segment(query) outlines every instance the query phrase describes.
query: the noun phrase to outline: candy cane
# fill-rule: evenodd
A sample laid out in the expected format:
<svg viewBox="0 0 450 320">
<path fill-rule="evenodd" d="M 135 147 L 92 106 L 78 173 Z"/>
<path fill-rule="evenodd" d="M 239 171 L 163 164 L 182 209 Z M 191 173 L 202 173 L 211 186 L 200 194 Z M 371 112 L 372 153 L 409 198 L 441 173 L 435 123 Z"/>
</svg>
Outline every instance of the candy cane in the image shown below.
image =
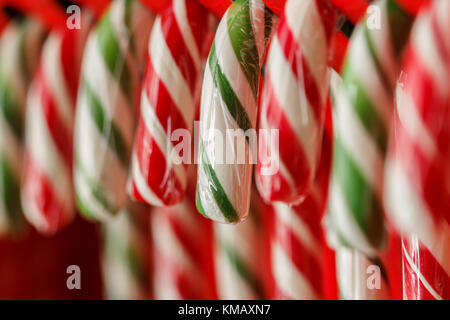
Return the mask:
<svg viewBox="0 0 450 320">
<path fill-rule="evenodd" d="M 207 43 L 209 13 L 195 0 L 172 0 L 166 8 L 156 19 L 150 39 L 147 69 L 143 87 L 141 102 L 141 113 L 133 152 L 131 170 L 132 181 L 131 186 L 131 193 L 134 198 L 158 206 L 176 204 L 182 200 L 185 192 L 187 181 L 187 166 L 191 161 L 190 155 L 186 153 L 182 159 L 174 157 L 176 141 L 172 141 L 172 137 L 178 132 L 188 133 L 192 135 L 195 112 L 198 99 L 202 62 Z"/>
<path fill-rule="evenodd" d="M 22 171 L 22 145 L 26 95 L 27 87 L 37 65 L 37 59 L 43 39 L 44 31 L 40 24 L 32 20 L 27 19 L 20 23 L 11 19 L 2 34 L 0 42 L 0 234 L 15 230 L 21 226 L 23 221 L 20 200 L 20 179 Z"/>
<path fill-rule="evenodd" d="M 323 255 L 321 218 L 326 206 L 331 158 L 331 107 L 327 113 L 327 123 L 330 130 L 324 132 L 321 147 L 321 157 L 317 173 L 312 186 L 306 197 L 301 204 L 293 206 L 278 202 L 274 204 L 274 220 L 270 230 L 270 244 L 272 273 L 275 281 L 275 299 L 323 299 L 322 284 Z"/>
<path fill-rule="evenodd" d="M 409 299 L 450 299 L 450 229 L 448 215 L 450 207 L 450 198 L 448 194 L 448 179 L 450 168 L 448 164 L 450 157 L 448 143 L 450 136 L 450 127 L 446 121 L 450 110 L 450 95 L 448 89 L 450 77 L 450 47 L 445 38 L 450 26 L 446 16 L 450 9 L 449 1 L 437 0 L 417 18 L 411 35 L 410 46 L 400 81 L 397 90 L 397 107 L 394 116 L 394 129 L 391 136 L 391 146 L 386 167 L 385 190 L 385 199 L 387 212 L 398 229 L 405 233 L 402 240 L 404 279 L 404 298 Z"/>
<path fill-rule="evenodd" d="M 114 2 L 89 37 L 84 54 L 79 95 L 77 102 L 74 136 L 74 182 L 77 204 L 81 212 L 87 216 L 103 220 L 118 212 L 126 204 L 126 181 L 135 123 L 135 113 L 138 102 L 139 82 L 141 70 L 145 55 L 145 48 L 155 16 L 134 0 L 119 0 Z"/>
<path fill-rule="evenodd" d="M 236 225 L 222 224 L 214 224 L 215 234 L 215 267 L 217 287 L 219 299 L 235 299 L 239 300 L 250 299 L 264 299 L 265 295 L 261 271 L 263 270 L 263 250 L 262 239 L 263 235 L 261 219 L 263 214 L 258 207 L 258 203 L 253 200 L 250 210 L 250 215 L 248 219 L 241 223 Z M 262 201 L 258 197 L 257 201 Z"/>
<path fill-rule="evenodd" d="M 199 141 L 197 198 L 197 208 L 204 215 L 213 220 L 221 222 L 239 222 L 248 216 L 252 175 L 252 148 L 255 142 L 255 133 L 247 129 L 254 129 L 256 124 L 257 98 L 260 69 L 265 49 L 273 22 L 274 16 L 260 0 L 235 0 L 221 20 L 209 55 L 208 64 L 205 71 L 202 91 Z"/>
<path fill-rule="evenodd" d="M 304 1 L 287 1 L 285 10 L 270 48 L 266 68 L 267 74 L 261 101 L 260 130 L 279 130 L 279 144 L 266 140 L 263 135 L 259 147 L 259 160 L 256 170 L 256 183 L 261 194 L 266 201 L 280 201 L 288 203 L 298 202 L 304 197 L 314 178 L 319 159 L 328 84 L 327 66 L 328 58 L 328 49 L 336 16 L 330 6 L 323 0 L 308 0 Z M 273 174 L 264 173 L 276 160 L 275 155 L 279 153 L 279 170 Z"/>
<path fill-rule="evenodd" d="M 151 223 L 154 248 L 154 273 L 153 277 L 154 287 L 154 294 L 156 299 L 211 299 L 212 292 L 210 274 L 207 269 L 212 263 L 212 239 L 211 226 L 196 213 L 194 202 L 187 197 L 183 202 L 175 206 L 154 209 L 151 218 Z"/>
<path fill-rule="evenodd" d="M 103 264 L 102 268 L 106 295 L 107 299 L 149 299 L 151 295 L 150 265 L 151 253 L 150 214 L 150 209 L 147 205 L 136 203 L 129 203 L 115 219 L 104 224 L 104 248 L 102 258 Z"/>
<path fill-rule="evenodd" d="M 28 96 L 26 125 L 25 129 L 26 153 L 22 183 L 22 203 L 25 216 L 40 232 L 53 233 L 69 223 L 74 215 L 72 179 L 72 142 L 75 101 L 81 61 L 81 54 L 89 28 L 90 17 L 83 15 L 81 30 L 58 29 L 51 33 L 44 44 L 40 66 L 34 79 Z"/>
<path fill-rule="evenodd" d="M 337 250 L 343 246 L 352 249 L 348 255 L 344 252 L 342 256 L 337 252 L 338 276 L 346 274 L 338 271 L 354 268 L 354 274 L 347 273 L 353 279 L 342 279 L 338 282 L 343 285 L 350 284 L 341 293 L 345 299 L 358 298 L 385 298 L 387 291 L 387 279 L 383 276 L 380 290 L 368 290 L 366 283 L 367 274 L 361 274 L 366 266 L 374 265 L 380 267 L 380 276 L 384 275 L 384 270 L 378 257 L 386 242 L 386 235 L 383 218 L 381 189 L 383 182 L 384 160 L 391 117 L 394 85 L 398 74 L 401 54 L 409 34 L 412 18 L 392 0 L 374 2 L 379 10 L 379 22 L 369 16 L 357 26 L 352 36 L 343 73 L 343 85 L 336 84 L 333 95 L 335 100 L 334 111 L 334 127 L 335 131 L 333 165 L 333 171 L 330 192 L 328 221 Z M 351 266 L 342 265 L 346 260 Z M 338 82 L 336 75 L 333 81 Z"/>
</svg>

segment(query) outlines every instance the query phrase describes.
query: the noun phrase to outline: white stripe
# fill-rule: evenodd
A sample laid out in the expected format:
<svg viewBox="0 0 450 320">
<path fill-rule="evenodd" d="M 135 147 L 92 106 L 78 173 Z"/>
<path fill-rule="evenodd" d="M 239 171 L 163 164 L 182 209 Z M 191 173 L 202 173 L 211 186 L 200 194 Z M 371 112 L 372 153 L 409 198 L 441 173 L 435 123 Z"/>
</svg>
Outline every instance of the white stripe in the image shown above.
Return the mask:
<svg viewBox="0 0 450 320">
<path fill-rule="evenodd" d="M 160 123 L 158 118 L 154 111 L 154 107 L 150 103 L 145 93 L 143 93 L 141 100 L 141 116 L 144 121 L 147 130 L 152 136 L 154 140 L 162 152 L 166 157 L 166 170 L 165 174 L 169 174 L 170 170 L 174 169 L 173 170 L 178 180 L 180 181 L 181 185 L 185 186 L 187 181 L 187 174 L 183 164 L 177 164 L 172 161 L 172 142 L 167 135 Z"/>
<path fill-rule="evenodd" d="M 190 88 L 183 76 L 168 47 L 163 34 L 161 23 L 159 16 L 155 22 L 150 41 L 149 52 L 153 67 L 163 83 L 182 116 L 188 128 L 192 128 L 195 110 L 195 102 Z"/>
<path fill-rule="evenodd" d="M 271 46 L 270 53 L 267 65 L 269 75 L 267 79 L 273 87 L 276 97 L 299 141 L 303 147 L 305 156 L 308 162 L 308 166 L 314 171 L 317 163 L 319 139 L 320 139 L 318 127 L 314 114 L 306 96 L 305 90 L 299 89 L 299 84 L 288 63 L 279 42 L 278 37 L 275 37 Z"/>
<path fill-rule="evenodd" d="M 327 92 L 327 56 L 328 52 L 325 29 L 319 13 L 314 1 L 310 0 L 302 1 L 289 1 L 286 6 L 285 11 L 287 22 L 296 40 L 301 46 L 302 54 L 307 62 L 316 84 L 319 90 L 322 104 L 325 103 Z"/>
<path fill-rule="evenodd" d="M 74 103 L 68 91 L 66 79 L 63 73 L 62 58 L 62 40 L 61 36 L 59 33 L 53 34 L 49 37 L 43 50 L 42 63 L 42 69 L 43 75 L 50 87 L 51 95 L 55 100 L 56 104 L 56 108 L 64 124 L 65 129 L 69 132 L 72 132 L 73 125 L 74 109 L 73 105 Z M 70 69 L 74 76 L 75 71 Z"/>
<path fill-rule="evenodd" d="M 289 297 L 296 300 L 313 299 L 318 299 L 319 297 L 308 280 L 297 268 L 286 254 L 281 246 L 276 242 L 272 242 L 271 246 L 272 248 L 272 256 L 271 263 L 275 280 L 279 289 L 285 293 Z"/>
<path fill-rule="evenodd" d="M 132 178 L 140 194 L 145 200 L 147 202 L 153 205 L 158 206 L 164 206 L 163 202 L 153 192 L 148 186 L 147 182 L 145 180 L 141 171 L 140 165 L 137 159 L 135 152 L 132 152 L 132 162 L 131 166 L 132 172 Z"/>
</svg>

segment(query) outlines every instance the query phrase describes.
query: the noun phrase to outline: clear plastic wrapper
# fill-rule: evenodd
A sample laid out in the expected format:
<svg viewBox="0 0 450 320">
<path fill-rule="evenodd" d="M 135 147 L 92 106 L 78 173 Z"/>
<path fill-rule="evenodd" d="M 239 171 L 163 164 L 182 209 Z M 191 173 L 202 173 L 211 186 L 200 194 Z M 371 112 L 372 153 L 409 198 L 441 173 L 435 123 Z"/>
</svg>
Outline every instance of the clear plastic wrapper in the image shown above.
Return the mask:
<svg viewBox="0 0 450 320">
<path fill-rule="evenodd" d="M 78 208 L 86 217 L 105 220 L 119 211 L 127 202 L 126 184 L 135 128 L 135 118 L 139 104 L 140 82 L 142 78 L 147 44 L 155 15 L 149 11 L 136 0 L 119 0 L 114 1 L 89 36 L 84 54 L 76 113 L 74 135 L 74 184 Z"/>
<path fill-rule="evenodd" d="M 213 220 L 226 223 L 238 222 L 246 218 L 249 210 L 253 159 L 256 154 L 256 132 L 257 102 L 261 64 L 276 16 L 259 0 L 239 0 L 234 2 L 225 14 L 220 23 L 210 52 L 202 89 L 198 154 L 198 177 L 196 201 L 198 210 L 207 217 Z"/>
</svg>

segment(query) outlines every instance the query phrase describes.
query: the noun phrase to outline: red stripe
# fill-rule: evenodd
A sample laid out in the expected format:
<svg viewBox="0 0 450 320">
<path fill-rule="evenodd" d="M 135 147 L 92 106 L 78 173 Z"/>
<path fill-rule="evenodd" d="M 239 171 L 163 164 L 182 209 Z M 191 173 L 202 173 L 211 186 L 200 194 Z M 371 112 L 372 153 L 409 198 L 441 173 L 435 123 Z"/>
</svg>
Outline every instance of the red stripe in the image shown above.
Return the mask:
<svg viewBox="0 0 450 320">
<path fill-rule="evenodd" d="M 178 25 L 176 17 L 172 6 L 169 6 L 161 15 L 161 27 L 167 46 L 171 53 L 174 62 L 177 66 L 190 88 L 192 93 L 193 92 L 197 78 L 197 71 L 193 60 L 183 39 L 183 37 Z M 172 68 L 175 66 L 168 65 L 163 67 Z"/>
<path fill-rule="evenodd" d="M 280 161 L 282 161 L 294 181 L 294 190 L 284 196 L 281 200 L 289 202 L 297 200 L 305 191 L 310 184 L 312 179 L 311 172 L 305 153 L 305 151 L 284 112 L 276 96 L 272 84 L 272 80 L 269 74 L 265 83 L 264 97 L 268 97 L 263 100 L 263 112 L 265 112 L 269 128 L 279 129 L 279 149 Z M 269 176 L 265 179 L 273 180 L 277 180 L 281 178 L 281 171 L 274 175 Z M 277 188 L 274 184 L 272 188 Z"/>
<path fill-rule="evenodd" d="M 274 231 L 274 241 L 278 242 L 285 252 L 285 253 L 292 261 L 294 265 L 307 280 L 315 291 L 320 296 L 322 295 L 321 262 L 317 260 L 315 256 L 306 248 L 303 245 L 288 226 L 278 219 L 277 219 L 275 214 L 274 224 L 275 222 Z"/>
<path fill-rule="evenodd" d="M 277 37 L 286 59 L 290 66 L 292 71 L 296 78 L 300 87 L 304 86 L 304 91 L 310 107 L 315 116 L 318 123 L 323 118 L 323 114 L 324 106 L 322 106 L 319 90 L 314 77 L 303 54 L 303 50 L 295 38 L 286 20 L 287 19 L 281 19 L 278 28 Z M 327 62 L 324 60 L 324 67 Z M 303 76 L 303 79 L 299 78 Z"/>
<path fill-rule="evenodd" d="M 167 163 L 166 158 L 147 130 L 141 117 L 139 124 L 136 136 L 136 146 L 135 148 L 138 162 L 141 172 L 149 187 L 162 202 L 167 205 L 178 203 L 183 198 L 184 190 L 173 169 L 167 167 Z"/>
<path fill-rule="evenodd" d="M 207 34 L 209 30 L 205 26 L 209 25 L 208 24 L 209 15 L 208 11 L 204 9 L 202 5 L 199 4 L 197 0 L 185 0 L 186 10 L 186 14 L 188 22 L 192 31 L 197 48 L 203 48 L 208 45 L 205 41 Z M 209 50 L 209 47 L 204 49 Z M 203 50 L 200 50 L 200 55 Z"/>
<path fill-rule="evenodd" d="M 34 97 L 40 100 L 40 106 L 45 119 L 48 130 L 54 143 L 68 168 L 71 169 L 72 165 L 72 136 L 70 132 L 68 132 L 60 115 L 60 111 L 55 102 L 52 92 L 51 92 L 45 76 L 42 69 L 40 67 L 38 73 L 35 79 L 37 97 Z"/>
<path fill-rule="evenodd" d="M 76 98 L 79 79 L 80 65 L 79 67 L 76 55 L 78 51 L 77 47 L 81 45 L 81 38 L 80 40 L 81 31 L 75 29 L 75 30 L 64 29 L 62 32 L 61 57 L 62 70 L 71 100 L 71 107 L 75 109 L 75 104 L 74 102 Z"/>
<path fill-rule="evenodd" d="M 146 75 L 144 81 L 144 89 L 150 103 L 153 108 L 160 123 L 166 132 L 170 133 L 179 128 L 188 129 L 188 125 L 185 121 L 179 109 L 179 106 L 176 105 L 169 93 L 165 84 L 160 79 L 153 66 L 153 62 L 149 58 Z M 192 106 L 192 110 L 189 111 L 194 113 L 195 106 Z M 169 128 L 169 123 L 170 125 L 170 131 Z"/>
<path fill-rule="evenodd" d="M 322 0 L 315 0 L 316 7 L 320 17 L 326 36 L 326 40 L 328 45 L 333 34 L 335 30 L 335 24 L 337 16 L 336 12 L 332 6 L 330 5 L 328 1 Z"/>
<path fill-rule="evenodd" d="M 73 215 L 71 212 L 68 212 L 64 205 L 58 197 L 52 185 L 43 171 L 39 167 L 30 154 L 26 154 L 26 158 L 24 171 L 23 190 L 27 201 L 34 203 L 34 204 L 49 225 L 47 230 L 41 230 L 46 233 L 51 234 L 62 228 L 64 226 L 70 221 Z"/>
</svg>

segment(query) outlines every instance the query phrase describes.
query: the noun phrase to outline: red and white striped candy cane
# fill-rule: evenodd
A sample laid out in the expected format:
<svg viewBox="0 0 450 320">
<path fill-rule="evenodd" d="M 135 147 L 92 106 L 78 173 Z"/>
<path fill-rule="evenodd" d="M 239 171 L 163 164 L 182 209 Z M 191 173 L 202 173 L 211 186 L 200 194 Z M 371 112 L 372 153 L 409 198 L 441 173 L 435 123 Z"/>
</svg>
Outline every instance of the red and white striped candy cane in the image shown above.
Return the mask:
<svg viewBox="0 0 450 320">
<path fill-rule="evenodd" d="M 398 229 L 404 232 L 402 247 L 403 253 L 404 299 L 450 299 L 450 228 L 448 216 L 450 207 L 450 197 L 448 190 L 450 179 L 450 145 L 450 126 L 448 120 L 450 112 L 450 94 L 448 87 L 450 76 L 450 44 L 446 39 L 450 24 L 447 16 L 450 11 L 450 2 L 445 0 L 437 0 L 417 17 L 411 36 L 409 52 L 406 58 L 403 73 L 397 89 L 397 107 L 394 117 L 394 129 L 391 135 L 391 146 L 386 169 L 385 198 L 387 211 Z"/>
<path fill-rule="evenodd" d="M 328 49 L 334 26 L 336 15 L 334 11 L 325 0 L 311 0 L 299 1 L 291 0 L 286 3 L 285 10 L 270 48 L 266 65 L 266 79 L 260 109 L 260 129 L 279 129 L 279 149 L 274 141 L 268 141 L 261 136 L 258 164 L 256 168 L 256 183 L 261 194 L 266 201 L 280 201 L 288 203 L 298 202 L 307 192 L 314 178 L 319 159 L 328 84 L 327 64 L 328 60 Z M 274 174 L 264 173 L 275 159 L 279 151 L 279 170 Z"/>
<path fill-rule="evenodd" d="M 72 181 L 72 144 L 74 113 L 82 51 L 89 28 L 91 17 L 83 14 L 81 29 L 57 29 L 51 32 L 44 45 L 40 65 L 28 95 L 26 126 L 25 130 L 26 142 L 26 149 L 24 173 L 23 177 L 22 204 L 26 218 L 42 233 L 53 233 L 68 224 L 74 216 L 74 205 Z"/>
<path fill-rule="evenodd" d="M 271 267 L 275 285 L 274 299 L 323 299 L 322 279 L 323 257 L 323 245 L 322 241 L 323 233 L 321 223 L 322 216 L 325 209 L 331 160 L 331 110 L 330 106 L 327 111 L 327 129 L 324 133 L 321 146 L 321 157 L 319 167 L 312 186 L 303 202 L 295 206 L 290 206 L 283 203 L 274 203 L 274 219 L 270 231 Z"/>
<path fill-rule="evenodd" d="M 153 242 L 153 282 L 155 299 L 210 299 L 214 298 L 212 286 L 213 282 L 212 271 L 213 260 L 212 245 L 212 228 L 210 222 L 201 217 L 196 211 L 193 195 L 186 197 L 183 202 L 175 206 L 154 209 L 151 214 L 151 223 Z"/>
<path fill-rule="evenodd" d="M 183 198 L 187 182 L 186 162 L 191 163 L 191 156 L 186 152 L 181 158 L 173 157 L 180 152 L 173 149 L 179 139 L 188 139 L 177 133 L 184 133 L 177 129 L 183 129 L 192 134 L 196 106 L 199 94 L 202 63 L 207 43 L 209 14 L 207 10 L 196 1 L 192 0 L 172 0 L 156 20 L 150 39 L 148 64 L 141 97 L 141 112 L 132 159 L 132 169 L 131 194 L 135 198 L 156 206 L 171 205 L 180 202 Z M 191 144 L 191 141 L 184 141 L 184 144 Z"/>
</svg>

